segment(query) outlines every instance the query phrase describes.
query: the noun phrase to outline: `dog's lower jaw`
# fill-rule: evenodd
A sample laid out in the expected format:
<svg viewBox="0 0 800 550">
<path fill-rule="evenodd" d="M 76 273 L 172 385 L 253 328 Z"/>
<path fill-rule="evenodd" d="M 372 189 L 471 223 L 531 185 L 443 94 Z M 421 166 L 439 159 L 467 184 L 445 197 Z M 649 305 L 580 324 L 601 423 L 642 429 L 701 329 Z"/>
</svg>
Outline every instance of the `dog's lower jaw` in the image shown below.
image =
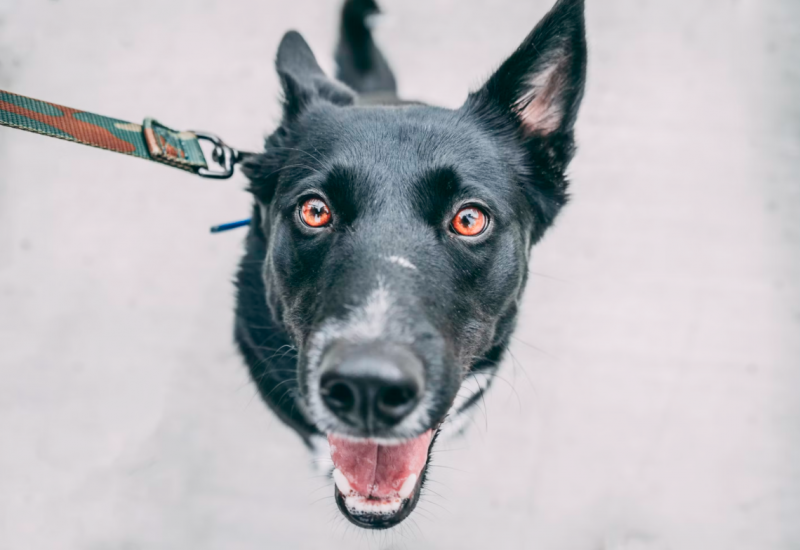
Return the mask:
<svg viewBox="0 0 800 550">
<path fill-rule="evenodd" d="M 363 528 L 379 530 L 392 528 L 406 519 L 415 508 L 419 500 L 423 481 L 427 471 L 427 464 L 423 469 L 408 497 L 403 498 L 399 496 L 386 502 L 351 493 L 345 496 L 336 484 L 334 490 L 335 501 L 342 514 L 352 523 L 357 526 Z"/>
</svg>

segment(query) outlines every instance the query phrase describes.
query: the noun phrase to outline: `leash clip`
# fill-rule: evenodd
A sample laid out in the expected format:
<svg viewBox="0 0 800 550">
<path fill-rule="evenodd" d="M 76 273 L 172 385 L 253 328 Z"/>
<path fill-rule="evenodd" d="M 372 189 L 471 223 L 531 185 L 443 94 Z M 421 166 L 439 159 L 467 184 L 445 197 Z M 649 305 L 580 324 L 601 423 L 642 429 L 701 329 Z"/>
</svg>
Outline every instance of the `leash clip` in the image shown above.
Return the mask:
<svg viewBox="0 0 800 550">
<path fill-rule="evenodd" d="M 227 145 L 216 135 L 204 132 L 192 131 L 198 140 L 206 140 L 213 144 L 212 160 L 219 166 L 219 170 L 211 170 L 204 168 L 200 168 L 196 173 L 202 177 L 214 179 L 226 179 L 231 177 L 234 172 L 234 166 L 243 159 L 243 153 Z"/>
</svg>

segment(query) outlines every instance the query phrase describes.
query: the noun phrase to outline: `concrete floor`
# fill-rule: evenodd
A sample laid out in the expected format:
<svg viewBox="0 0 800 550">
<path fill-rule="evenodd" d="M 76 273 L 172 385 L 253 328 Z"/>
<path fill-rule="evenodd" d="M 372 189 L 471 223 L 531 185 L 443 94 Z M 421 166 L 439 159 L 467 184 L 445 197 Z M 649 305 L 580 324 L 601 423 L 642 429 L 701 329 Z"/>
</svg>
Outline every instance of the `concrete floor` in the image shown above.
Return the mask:
<svg viewBox="0 0 800 550">
<path fill-rule="evenodd" d="M 348 548 L 607 550 L 787 550 L 800 548 L 800 106 L 800 4 L 795 0 L 589 0 L 590 81 L 578 130 L 581 149 L 572 169 L 575 200 L 537 251 L 513 358 L 466 438 L 438 447 L 429 492 L 410 521 L 388 534 L 367 533 L 348 526 L 334 507 L 331 484 L 316 475 L 299 440 L 263 408 L 231 343 L 232 276 L 244 233 L 209 236 L 208 225 L 246 217 L 249 203 L 241 176 L 227 183 L 203 180 L 147 162 L 0 128 L 0 549 L 118 550 Z M 174 127 L 212 130 L 243 149 L 256 149 L 279 115 L 272 57 L 281 34 L 290 27 L 301 30 L 329 69 L 339 1 L 193 0 L 3 0 L 0 4 L 0 88 L 133 121 L 152 115 Z M 378 32 L 406 96 L 455 107 L 512 50 L 546 10 L 550 1 L 382 0 L 388 15 Z"/>
</svg>

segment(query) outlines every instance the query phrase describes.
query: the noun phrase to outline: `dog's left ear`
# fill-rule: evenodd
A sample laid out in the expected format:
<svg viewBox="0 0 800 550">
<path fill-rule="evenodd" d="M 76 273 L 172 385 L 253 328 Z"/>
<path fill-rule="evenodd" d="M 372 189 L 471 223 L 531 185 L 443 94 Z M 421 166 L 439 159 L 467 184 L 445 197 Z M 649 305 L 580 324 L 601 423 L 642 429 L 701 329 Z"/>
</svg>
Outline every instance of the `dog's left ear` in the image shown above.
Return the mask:
<svg viewBox="0 0 800 550">
<path fill-rule="evenodd" d="M 276 61 L 276 68 L 282 83 L 285 98 L 284 105 L 284 114 L 285 120 L 291 120 L 299 114 L 311 103 L 316 100 L 321 100 L 338 105 L 349 105 L 353 103 L 356 96 L 355 92 L 344 84 L 327 77 L 318 64 L 309 46 L 300 34 L 295 31 L 289 31 L 284 36 L 279 46 Z"/>
<path fill-rule="evenodd" d="M 543 136 L 570 133 L 574 124 L 583 94 L 586 70 L 586 48 L 583 0 L 559 0 L 512 55 L 501 66 L 480 90 L 472 94 L 465 105 L 469 110 L 493 119 L 500 115 L 510 115 L 524 137 Z"/>
</svg>

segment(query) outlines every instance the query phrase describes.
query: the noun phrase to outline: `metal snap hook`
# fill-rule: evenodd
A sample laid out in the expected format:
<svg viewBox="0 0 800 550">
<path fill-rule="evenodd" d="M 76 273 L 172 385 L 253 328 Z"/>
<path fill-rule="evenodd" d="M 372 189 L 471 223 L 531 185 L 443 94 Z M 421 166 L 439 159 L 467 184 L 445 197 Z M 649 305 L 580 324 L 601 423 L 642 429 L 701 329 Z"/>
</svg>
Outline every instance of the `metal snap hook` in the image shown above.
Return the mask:
<svg viewBox="0 0 800 550">
<path fill-rule="evenodd" d="M 203 177 L 214 179 L 226 179 L 231 177 L 234 172 L 234 166 L 241 161 L 243 157 L 243 153 L 227 145 L 217 136 L 213 134 L 203 132 L 193 131 L 198 140 L 205 140 L 213 143 L 212 160 L 221 168 L 218 170 L 213 170 L 202 168 L 198 170 L 197 174 Z"/>
</svg>

